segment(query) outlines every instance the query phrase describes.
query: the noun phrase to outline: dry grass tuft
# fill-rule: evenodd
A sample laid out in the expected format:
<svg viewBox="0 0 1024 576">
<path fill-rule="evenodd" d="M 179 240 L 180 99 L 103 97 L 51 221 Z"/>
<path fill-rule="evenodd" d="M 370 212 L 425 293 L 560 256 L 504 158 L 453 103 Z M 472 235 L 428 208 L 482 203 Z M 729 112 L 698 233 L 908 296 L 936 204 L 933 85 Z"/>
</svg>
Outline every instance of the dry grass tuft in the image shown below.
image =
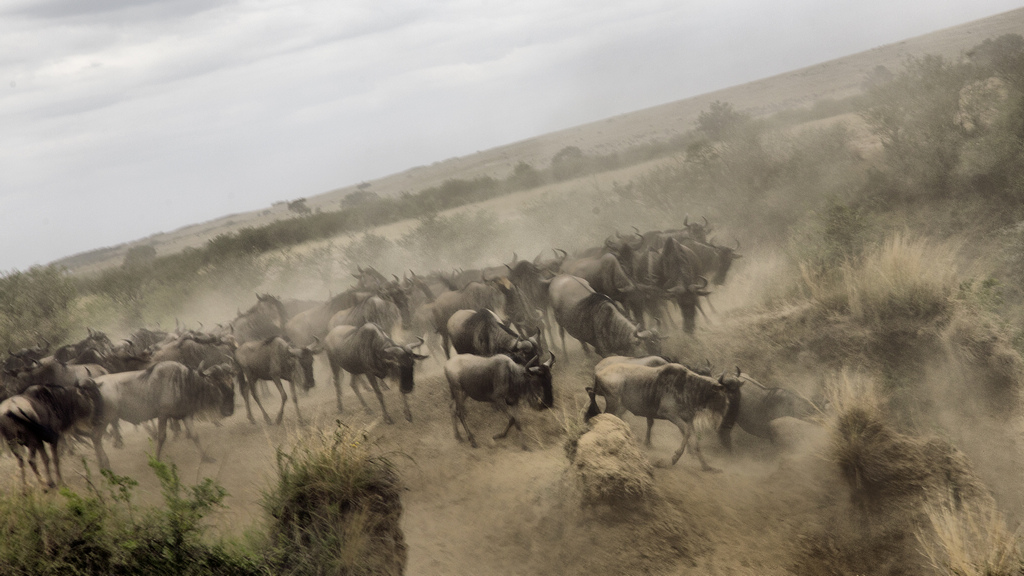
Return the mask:
<svg viewBox="0 0 1024 576">
<path fill-rule="evenodd" d="M 402 504 L 400 498 L 401 485 L 393 464 L 387 459 L 374 453 L 362 434 L 339 424 L 334 430 L 313 430 L 298 440 L 290 453 L 278 451 L 278 482 L 265 494 L 264 506 L 270 517 L 268 532 L 282 574 L 310 574 L 395 575 L 404 573 L 407 551 L 400 523 Z"/>
<path fill-rule="evenodd" d="M 940 500 L 927 503 L 923 509 L 930 524 L 917 530 L 916 535 L 924 553 L 933 567 L 942 573 L 963 576 L 985 576 L 1020 575 L 1024 570 L 1024 551 L 1021 546 L 1020 529 L 1010 530 L 1004 517 L 991 499 L 967 503 L 958 503 L 954 495 L 948 494 Z"/>
<path fill-rule="evenodd" d="M 628 425 L 612 414 L 600 414 L 589 420 L 589 430 L 578 438 L 571 463 L 580 487 L 583 504 L 610 504 L 630 506 L 649 497 L 654 494 L 653 468 L 645 453 L 638 444 L 632 434 Z"/>
<path fill-rule="evenodd" d="M 939 243 L 897 232 L 856 260 L 844 261 L 839 274 L 819 273 L 806 264 L 801 266 L 802 278 L 809 295 L 823 311 L 847 315 L 863 324 L 879 328 L 899 329 L 914 324 L 927 321 L 949 312 L 952 298 L 957 287 L 956 264 L 959 248 L 954 242 Z"/>
<path fill-rule="evenodd" d="M 916 504 L 929 490 L 949 491 L 957 501 L 967 501 L 986 494 L 962 452 L 943 440 L 919 438 L 896 432 L 883 408 L 884 399 L 871 379 L 844 372 L 829 385 L 832 416 L 828 423 L 832 437 L 830 455 L 850 489 L 853 502 L 864 512 L 880 512 L 891 505 Z"/>
</svg>

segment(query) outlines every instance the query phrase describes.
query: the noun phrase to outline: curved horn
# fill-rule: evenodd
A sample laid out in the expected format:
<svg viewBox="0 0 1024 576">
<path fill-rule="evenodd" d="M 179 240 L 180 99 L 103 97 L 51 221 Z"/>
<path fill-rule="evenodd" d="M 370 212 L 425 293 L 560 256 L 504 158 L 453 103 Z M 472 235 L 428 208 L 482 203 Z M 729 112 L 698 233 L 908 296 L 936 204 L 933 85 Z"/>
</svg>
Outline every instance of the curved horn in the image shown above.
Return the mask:
<svg viewBox="0 0 1024 576">
<path fill-rule="evenodd" d="M 734 237 L 735 243 L 736 243 L 736 247 L 735 249 L 736 251 L 740 250 L 740 243 L 738 239 Z"/>
<path fill-rule="evenodd" d="M 513 258 L 512 263 L 514 264 L 518 261 L 518 257 L 516 252 L 513 253 Z"/>
<path fill-rule="evenodd" d="M 401 283 L 401 281 L 397 276 L 396 274 L 392 274 L 393 277 L 396 283 Z"/>
<path fill-rule="evenodd" d="M 708 227 L 708 221 L 705 216 L 702 216 L 702 218 L 704 222 L 704 226 L 705 228 Z"/>
<path fill-rule="evenodd" d="M 551 356 L 548 362 L 544 363 L 549 369 L 552 367 L 556 360 L 556 356 L 553 352 L 549 352 L 550 356 Z"/>
<path fill-rule="evenodd" d="M 562 254 L 560 260 L 564 261 L 567 257 L 568 253 L 564 250 L 555 248 L 553 251 L 556 252 L 556 258 L 557 256 L 557 252 L 561 252 Z"/>
<path fill-rule="evenodd" d="M 687 227 L 688 225 L 688 214 L 686 214 L 684 218 L 684 227 Z"/>
<path fill-rule="evenodd" d="M 526 365 L 525 367 L 528 368 L 533 367 L 539 360 L 539 355 L 535 355 Z"/>
</svg>

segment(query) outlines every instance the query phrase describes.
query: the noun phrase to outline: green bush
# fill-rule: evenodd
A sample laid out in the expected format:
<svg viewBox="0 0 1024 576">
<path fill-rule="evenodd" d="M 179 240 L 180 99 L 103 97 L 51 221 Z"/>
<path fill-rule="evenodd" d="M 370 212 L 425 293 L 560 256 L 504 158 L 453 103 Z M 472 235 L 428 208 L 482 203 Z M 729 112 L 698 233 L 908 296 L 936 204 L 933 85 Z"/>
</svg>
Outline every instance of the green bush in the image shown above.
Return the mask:
<svg viewBox="0 0 1024 576">
<path fill-rule="evenodd" d="M 0 495 L 0 572 L 13 575 L 231 575 L 268 574 L 259 557 L 231 543 L 213 541 L 206 535 L 202 520 L 211 511 L 220 506 L 225 494 L 224 489 L 208 478 L 196 486 L 182 486 L 175 467 L 158 462 L 151 457 L 150 465 L 160 480 L 164 497 L 164 508 L 138 509 L 132 504 L 132 489 L 137 485 L 134 480 L 104 471 L 102 480 L 97 483 L 88 475 L 89 491 L 85 496 L 63 487 L 57 497 L 35 493 Z"/>
<path fill-rule="evenodd" d="M 278 482 L 265 493 L 263 505 L 270 518 L 268 533 L 272 549 L 274 573 L 285 575 L 345 574 L 354 576 L 399 575 L 404 572 L 407 550 L 400 524 L 402 506 L 400 498 L 401 486 L 393 465 L 387 458 L 375 455 L 365 443 L 365 438 L 339 423 L 333 431 L 315 431 L 306 436 L 288 453 L 278 450 Z"/>
</svg>

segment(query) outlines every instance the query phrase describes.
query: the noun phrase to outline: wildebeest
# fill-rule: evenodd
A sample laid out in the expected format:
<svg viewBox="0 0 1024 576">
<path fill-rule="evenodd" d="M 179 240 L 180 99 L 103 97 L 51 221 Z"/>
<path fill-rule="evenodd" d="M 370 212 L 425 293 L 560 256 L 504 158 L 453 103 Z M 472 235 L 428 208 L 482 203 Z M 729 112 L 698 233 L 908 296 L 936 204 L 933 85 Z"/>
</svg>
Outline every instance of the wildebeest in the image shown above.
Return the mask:
<svg viewBox="0 0 1024 576">
<path fill-rule="evenodd" d="M 685 333 L 692 334 L 695 330 L 696 311 L 700 309 L 699 297 L 708 295 L 706 278 L 701 275 L 702 266 L 698 257 L 694 252 L 673 239 L 669 238 L 660 254 L 654 261 L 652 274 L 658 286 L 674 297 L 681 311 Z"/>
<path fill-rule="evenodd" d="M 48 385 L 28 387 L 24 392 L 0 402 L 0 431 L 19 464 L 23 489 L 27 489 L 21 446 L 29 449 L 29 463 L 40 484 L 44 483 L 39 473 L 35 459 L 37 453 L 41 453 L 46 473 L 46 486 L 54 488 L 55 484 L 50 473 L 49 459 L 44 444 L 50 444 L 57 480 L 63 484 L 60 466 L 58 443 L 65 432 L 79 424 L 94 424 L 97 413 L 103 406 L 95 382 L 88 382 L 67 387 Z"/>
<path fill-rule="evenodd" d="M 729 393 L 730 405 L 723 418 L 718 430 L 720 442 L 728 451 L 732 449 L 731 434 L 732 428 L 737 424 L 746 432 L 754 436 L 774 441 L 774 432 L 771 426 L 772 421 L 785 416 L 810 421 L 821 412 L 811 401 L 792 391 L 783 388 L 766 387 L 743 373 L 737 367 L 736 378 L 752 384 Z"/>
<path fill-rule="evenodd" d="M 289 315 L 282 302 L 277 298 L 268 294 L 257 294 L 257 303 L 244 313 L 240 313 L 230 324 L 229 331 L 238 343 L 244 343 L 254 341 L 261 341 L 270 337 L 282 335 L 289 319 Z"/>
<path fill-rule="evenodd" d="M 607 412 L 620 416 L 627 411 L 647 420 L 645 445 L 650 446 L 651 431 L 655 419 L 668 420 L 678 427 L 683 437 L 680 447 L 673 455 L 672 464 L 677 462 L 685 450 L 693 431 L 693 419 L 699 411 L 707 410 L 720 416 L 726 412 L 730 393 L 739 389 L 744 381 L 724 373 L 718 380 L 696 374 L 680 364 L 668 364 L 652 367 L 629 363 L 618 363 L 606 366 L 595 373 L 594 389 L 597 395 L 605 396 Z M 706 472 L 714 470 L 705 460 L 700 450 L 698 438 L 694 438 L 694 452 Z"/>
<path fill-rule="evenodd" d="M 109 460 L 103 448 L 102 439 L 108 425 L 115 425 L 121 420 L 138 425 L 157 418 L 158 425 L 156 459 L 160 459 L 166 436 L 167 421 L 171 419 L 184 421 L 187 435 L 196 445 L 204 461 L 210 461 L 201 447 L 198 436 L 191 430 L 190 422 L 193 417 L 228 417 L 234 413 L 235 397 L 233 385 L 235 370 L 231 364 L 220 364 L 199 370 L 194 370 L 178 362 L 164 361 L 156 364 L 145 370 L 105 375 L 94 378 L 102 398 L 102 410 L 92 430 L 92 438 L 100 468 L 109 469 Z"/>
<path fill-rule="evenodd" d="M 327 301 L 294 315 L 285 325 L 284 332 L 286 339 L 297 346 L 307 346 L 313 344 L 317 339 L 322 340 L 330 330 L 329 324 L 333 316 L 343 310 L 351 309 L 372 294 L 354 289 L 350 289 L 331 298 Z"/>
<path fill-rule="evenodd" d="M 661 354 L 661 339 L 655 330 L 646 330 L 632 323 L 608 296 L 595 292 L 584 279 L 562 274 L 554 278 L 550 284 L 551 297 L 555 318 L 559 325 L 563 348 L 565 351 L 565 331 L 578 340 L 586 351 L 588 343 L 593 345 L 600 356 L 616 355 L 637 356 L 644 354 Z"/>
<path fill-rule="evenodd" d="M 498 287 L 496 282 L 472 282 L 460 290 L 442 293 L 429 305 L 434 331 L 442 335 L 442 345 L 446 356 L 450 356 L 449 347 L 450 337 L 447 331 L 447 324 L 449 319 L 456 311 L 464 309 L 478 310 L 484 308 L 505 313 L 506 298 L 504 294 Z"/>
<path fill-rule="evenodd" d="M 496 354 L 505 354 L 517 358 L 523 363 L 540 354 L 540 347 L 536 337 L 524 338 L 501 320 L 493 311 L 486 309 L 479 310 L 459 310 L 449 318 L 447 329 L 456 352 L 460 354 L 473 354 L 483 356 L 490 356 Z"/>
<path fill-rule="evenodd" d="M 691 239 L 680 240 L 681 245 L 693 251 L 700 263 L 699 275 L 710 276 L 711 282 L 716 285 L 723 285 L 734 260 L 738 259 L 743 256 L 735 252 L 739 247 L 738 241 L 736 249 L 707 242 L 701 242 Z"/>
<path fill-rule="evenodd" d="M 235 359 L 242 372 L 240 376 L 240 390 L 246 405 L 247 417 L 251 422 L 255 422 L 250 408 L 249 395 L 255 400 L 267 423 L 272 421 L 263 407 L 255 388 L 256 383 L 260 380 L 273 380 L 281 397 L 281 405 L 275 421 L 276 425 L 282 422 L 285 405 L 288 397 L 281 381 L 288 379 L 298 419 L 302 421 L 296 389 L 296 381 L 300 382 L 306 392 L 315 385 L 313 374 L 313 357 L 322 351 L 322 346 L 319 342 L 303 347 L 292 346 L 281 337 L 272 337 L 259 342 L 249 342 L 239 346 L 235 353 Z"/>
<path fill-rule="evenodd" d="M 378 296 L 370 296 L 352 308 L 337 312 L 329 321 L 328 328 L 332 329 L 338 325 L 361 326 L 369 321 L 382 327 L 389 336 L 393 334 L 394 330 L 401 318 L 401 311 L 395 303 Z"/>
<path fill-rule="evenodd" d="M 342 370 L 351 374 L 351 386 L 367 413 L 372 412 L 360 393 L 356 380 L 360 374 L 367 378 L 381 405 L 383 420 L 392 425 L 393 420 L 388 413 L 378 379 L 383 378 L 394 371 L 398 372 L 405 418 L 412 422 L 412 416 L 406 396 L 414 389 L 414 362 L 428 357 L 417 353 L 413 350 L 424 343 L 422 337 L 417 345 L 400 345 L 395 343 L 379 325 L 367 323 L 359 327 L 341 325 L 332 329 L 325 339 L 324 344 L 330 364 L 336 391 L 338 412 L 342 412 L 342 392 L 341 386 Z"/>
<path fill-rule="evenodd" d="M 523 449 L 527 449 L 526 441 L 519 421 L 510 409 L 524 397 L 538 409 L 552 408 L 553 404 L 553 393 L 551 369 L 556 357 L 552 354 L 548 362 L 540 363 L 537 357 L 524 366 L 503 355 L 484 357 L 466 354 L 453 357 L 445 363 L 444 368 L 451 395 L 451 413 L 454 435 L 459 442 L 463 441 L 457 425 L 461 422 L 471 446 L 478 447 L 475 439 L 466 422 L 465 401 L 467 397 L 482 402 L 489 402 L 509 419 L 504 431 L 492 437 L 495 439 L 504 438 L 514 424 L 519 433 Z"/>
<path fill-rule="evenodd" d="M 87 337 L 76 343 L 63 346 L 54 352 L 53 357 L 60 362 L 73 363 L 83 354 L 88 351 L 94 351 L 102 355 L 109 354 L 113 347 L 112 343 L 105 333 L 87 328 L 88 333 Z"/>
<path fill-rule="evenodd" d="M 639 321 L 643 319 L 643 313 L 649 302 L 657 299 L 659 295 L 652 287 L 640 285 L 634 282 L 624 269 L 616 255 L 609 253 L 595 257 L 578 259 L 567 263 L 562 267 L 564 273 L 585 279 L 594 291 L 604 294 L 623 304 L 634 320 Z"/>
</svg>

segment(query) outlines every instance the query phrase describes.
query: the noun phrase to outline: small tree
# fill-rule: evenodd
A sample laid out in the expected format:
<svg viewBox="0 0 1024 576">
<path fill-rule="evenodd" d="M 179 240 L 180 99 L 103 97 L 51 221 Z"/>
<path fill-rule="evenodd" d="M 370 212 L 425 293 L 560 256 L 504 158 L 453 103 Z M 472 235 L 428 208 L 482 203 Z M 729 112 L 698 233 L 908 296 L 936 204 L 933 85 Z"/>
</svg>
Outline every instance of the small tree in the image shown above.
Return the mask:
<svg viewBox="0 0 1024 576">
<path fill-rule="evenodd" d="M 306 198 L 300 198 L 293 201 L 288 202 L 287 206 L 289 211 L 293 212 L 300 215 L 307 215 L 312 214 L 312 210 L 306 205 Z"/>
<path fill-rule="evenodd" d="M 552 175 L 558 180 L 565 180 L 573 178 L 583 174 L 587 168 L 587 159 L 581 149 L 575 146 L 568 146 L 563 148 L 552 157 L 551 164 Z"/>
<path fill-rule="evenodd" d="M 730 103 L 717 100 L 710 105 L 708 110 L 700 113 L 696 122 L 696 129 L 703 133 L 712 141 L 720 141 L 725 139 L 736 132 L 738 128 L 750 121 L 750 115 L 743 113 L 737 112 Z"/>
</svg>

